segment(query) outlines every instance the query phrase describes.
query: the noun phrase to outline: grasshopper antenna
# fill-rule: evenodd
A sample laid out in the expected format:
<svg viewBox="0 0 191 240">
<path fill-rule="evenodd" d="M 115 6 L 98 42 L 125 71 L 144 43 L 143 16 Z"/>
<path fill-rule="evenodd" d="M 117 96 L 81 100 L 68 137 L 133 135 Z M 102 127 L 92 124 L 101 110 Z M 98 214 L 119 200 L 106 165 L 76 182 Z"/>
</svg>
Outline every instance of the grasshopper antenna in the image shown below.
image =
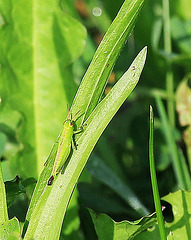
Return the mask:
<svg viewBox="0 0 191 240">
<path fill-rule="evenodd" d="M 80 110 L 78 111 L 77 111 L 73 117 L 72 116 L 71 120 L 74 121 L 75 117 L 79 114 Z"/>
<path fill-rule="evenodd" d="M 70 113 L 69 105 L 67 103 L 67 108 L 68 112 L 67 119 L 72 119 L 72 117 Z"/>
<path fill-rule="evenodd" d="M 81 110 L 77 111 L 73 117 L 72 114 L 70 112 L 69 106 L 67 103 L 67 108 L 68 112 L 67 119 L 71 119 L 69 120 L 74 121 L 76 116 L 78 115 Z"/>
</svg>

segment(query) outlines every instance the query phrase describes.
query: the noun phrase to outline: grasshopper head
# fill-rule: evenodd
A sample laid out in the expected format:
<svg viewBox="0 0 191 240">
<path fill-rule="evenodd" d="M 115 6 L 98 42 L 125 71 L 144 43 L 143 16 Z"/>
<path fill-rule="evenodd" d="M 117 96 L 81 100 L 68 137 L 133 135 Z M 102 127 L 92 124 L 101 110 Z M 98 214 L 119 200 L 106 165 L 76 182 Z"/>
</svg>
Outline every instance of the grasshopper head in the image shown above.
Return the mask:
<svg viewBox="0 0 191 240">
<path fill-rule="evenodd" d="M 73 117 L 70 111 L 68 106 L 68 115 L 66 121 L 64 122 L 64 126 L 65 128 L 74 130 L 75 120 L 74 120 L 78 114 L 79 114 L 80 110 L 75 113 Z"/>
<path fill-rule="evenodd" d="M 73 121 L 69 119 L 67 119 L 64 123 L 64 127 L 68 129 L 73 129 L 74 128 Z"/>
</svg>

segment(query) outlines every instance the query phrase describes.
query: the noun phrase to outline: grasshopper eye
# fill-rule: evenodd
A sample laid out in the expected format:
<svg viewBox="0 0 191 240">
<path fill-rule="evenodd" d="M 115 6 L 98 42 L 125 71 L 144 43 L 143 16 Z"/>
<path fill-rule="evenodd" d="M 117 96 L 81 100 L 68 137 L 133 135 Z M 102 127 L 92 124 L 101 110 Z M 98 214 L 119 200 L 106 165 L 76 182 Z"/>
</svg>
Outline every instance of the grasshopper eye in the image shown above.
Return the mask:
<svg viewBox="0 0 191 240">
<path fill-rule="evenodd" d="M 73 127 L 73 123 L 71 122 L 70 121 L 70 126 Z"/>
</svg>

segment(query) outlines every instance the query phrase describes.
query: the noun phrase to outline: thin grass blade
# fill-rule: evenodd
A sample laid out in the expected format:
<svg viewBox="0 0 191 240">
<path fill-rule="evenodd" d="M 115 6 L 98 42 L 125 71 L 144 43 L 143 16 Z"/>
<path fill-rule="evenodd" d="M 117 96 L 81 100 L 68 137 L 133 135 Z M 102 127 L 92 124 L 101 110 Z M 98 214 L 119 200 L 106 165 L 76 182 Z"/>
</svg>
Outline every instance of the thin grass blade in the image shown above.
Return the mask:
<svg viewBox="0 0 191 240">
<path fill-rule="evenodd" d="M 155 206 L 157 217 L 159 228 L 159 229 L 161 240 L 166 240 L 166 233 L 165 228 L 162 211 L 160 200 L 159 192 L 158 187 L 156 174 L 154 157 L 153 148 L 153 136 L 154 122 L 154 118 L 152 106 L 150 106 L 150 129 L 149 148 L 149 153 L 150 167 L 151 179 L 153 194 Z"/>
</svg>

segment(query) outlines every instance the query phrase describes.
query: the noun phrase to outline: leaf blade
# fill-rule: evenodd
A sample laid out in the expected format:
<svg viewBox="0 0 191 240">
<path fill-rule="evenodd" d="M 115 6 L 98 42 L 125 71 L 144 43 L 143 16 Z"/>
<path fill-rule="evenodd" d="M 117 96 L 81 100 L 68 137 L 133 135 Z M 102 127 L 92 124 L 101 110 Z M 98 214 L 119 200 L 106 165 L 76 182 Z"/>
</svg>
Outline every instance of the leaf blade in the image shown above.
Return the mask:
<svg viewBox="0 0 191 240">
<path fill-rule="evenodd" d="M 117 58 L 126 40 L 130 34 L 135 24 L 136 19 L 142 8 L 144 4 L 145 0 L 133 0 L 131 1 L 125 1 L 115 19 L 109 28 L 97 50 L 91 63 L 84 77 L 73 102 L 72 107 L 72 112 L 77 112 L 79 108 L 85 113 L 82 117 L 78 119 L 78 124 L 80 121 L 82 122 L 88 118 L 92 111 L 98 103 L 100 99 L 102 94 L 108 78 L 113 68 Z"/>
<path fill-rule="evenodd" d="M 29 225 L 24 240 L 31 239 L 31 238 L 40 239 L 42 232 L 45 233 L 47 238 L 55 239 L 59 236 L 62 220 L 66 210 L 71 194 L 79 176 L 84 167 L 89 156 L 101 134 L 111 119 L 134 88 L 138 81 L 145 62 L 147 49 L 145 47 L 139 54 L 128 70 L 116 84 L 110 92 L 95 109 L 87 120 L 87 126 L 84 132 L 80 137 L 78 141 L 78 149 L 74 150 L 71 158 L 63 174 L 58 175 L 57 180 L 56 178 L 52 188 L 46 186 L 31 216 Z M 53 227 L 52 223 L 56 223 Z M 49 216 L 47 220 L 47 216 Z"/>
<path fill-rule="evenodd" d="M 0 29 L 0 38 L 2 43 L 0 47 L 1 53 L 0 60 L 2 65 L 1 72 L 1 77 L 3 84 L 0 85 L 1 97 L 2 101 L 0 106 L 10 105 L 12 109 L 17 110 L 22 116 L 22 120 L 18 130 L 18 138 L 21 144 L 21 149 L 15 158 L 11 159 L 12 163 L 12 170 L 15 174 L 19 174 L 23 177 L 38 177 L 52 143 L 56 137 L 56 134 L 60 129 L 63 119 L 67 114 L 67 103 L 72 101 L 77 87 L 72 77 L 72 70 L 69 66 L 82 52 L 85 46 L 86 30 L 80 23 L 69 15 L 61 11 L 57 2 L 51 0 L 41 3 L 35 0 L 29 0 L 27 3 L 22 0 L 15 1 L 10 0 L 6 1 L 0 1 L 0 11 L 4 20 L 4 24 Z M 53 114 L 56 110 L 56 114 Z"/>
</svg>

